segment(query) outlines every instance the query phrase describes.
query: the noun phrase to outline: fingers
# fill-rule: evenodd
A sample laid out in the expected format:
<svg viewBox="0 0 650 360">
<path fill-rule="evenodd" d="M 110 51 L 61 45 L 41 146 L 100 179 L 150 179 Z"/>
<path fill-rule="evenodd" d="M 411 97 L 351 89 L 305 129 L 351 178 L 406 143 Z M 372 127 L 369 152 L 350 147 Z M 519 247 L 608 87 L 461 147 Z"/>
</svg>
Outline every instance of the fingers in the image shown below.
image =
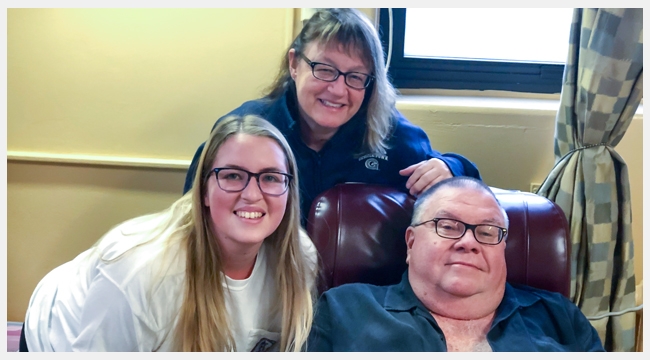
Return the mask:
<svg viewBox="0 0 650 360">
<path fill-rule="evenodd" d="M 418 196 L 427 189 L 432 186 L 436 183 L 444 179 L 445 177 L 435 171 L 428 171 L 415 181 L 411 187 L 408 187 L 410 194 L 414 196 Z"/>
<path fill-rule="evenodd" d="M 430 169 L 427 165 L 428 160 L 426 160 L 412 165 L 400 171 L 400 175 L 409 176 L 406 185 L 407 189 L 410 189 L 418 180 L 425 173 Z"/>
<path fill-rule="evenodd" d="M 404 170 L 410 169 L 410 174 L 402 174 L 401 172 L 399 173 L 403 175 L 410 176 L 406 183 L 407 189 L 411 189 L 424 175 L 433 170 L 435 172 L 436 163 L 429 161 L 432 159 L 413 164 Z M 425 184 L 421 184 L 413 191 L 419 192 L 421 187 L 425 186 Z M 429 177 L 436 175 L 434 174 L 429 174 Z"/>
<path fill-rule="evenodd" d="M 413 196 L 418 196 L 423 193 L 431 187 L 437 183 L 447 178 L 447 177 L 442 176 L 435 179 L 423 188 L 420 192 Z M 453 177 L 452 175 L 451 177 Z"/>
<path fill-rule="evenodd" d="M 428 161 L 416 164 L 406 169 L 408 169 L 416 165 L 417 166 L 408 179 L 406 185 L 412 195 L 417 196 L 438 182 L 453 176 L 445 163 L 438 159 L 430 159 Z"/>
<path fill-rule="evenodd" d="M 421 162 L 414 164 L 406 168 L 399 171 L 399 174 L 403 176 L 409 176 L 422 164 L 427 161 L 421 161 Z"/>
</svg>

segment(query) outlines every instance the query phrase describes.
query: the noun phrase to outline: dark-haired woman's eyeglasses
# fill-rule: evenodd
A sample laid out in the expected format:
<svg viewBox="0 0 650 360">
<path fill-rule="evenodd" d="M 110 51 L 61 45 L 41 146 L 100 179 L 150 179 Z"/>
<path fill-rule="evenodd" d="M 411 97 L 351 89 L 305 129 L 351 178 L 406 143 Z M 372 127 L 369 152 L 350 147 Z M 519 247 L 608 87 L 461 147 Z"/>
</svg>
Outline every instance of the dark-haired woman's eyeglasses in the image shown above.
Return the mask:
<svg viewBox="0 0 650 360">
<path fill-rule="evenodd" d="M 366 88 L 374 78 L 372 75 L 359 72 L 343 72 L 331 65 L 323 63 L 310 61 L 303 53 L 299 53 L 299 56 L 307 62 L 311 67 L 313 76 L 317 79 L 328 82 L 334 82 L 343 74 L 346 85 L 354 89 L 361 90 Z"/>
</svg>

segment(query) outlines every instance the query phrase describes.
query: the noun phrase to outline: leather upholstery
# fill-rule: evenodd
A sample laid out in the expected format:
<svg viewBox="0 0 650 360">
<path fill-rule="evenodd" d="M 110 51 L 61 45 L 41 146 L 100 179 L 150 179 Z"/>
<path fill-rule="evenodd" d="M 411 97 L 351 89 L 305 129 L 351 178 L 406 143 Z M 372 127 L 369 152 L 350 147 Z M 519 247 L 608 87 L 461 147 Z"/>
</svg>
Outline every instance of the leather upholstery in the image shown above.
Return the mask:
<svg viewBox="0 0 650 360">
<path fill-rule="evenodd" d="M 409 224 L 415 198 L 398 190 L 376 185 L 349 183 L 338 185 L 316 197 L 309 212 L 307 230 L 320 254 L 321 276 L 319 284 L 319 293 L 344 283 L 361 282 L 382 285 L 398 283 L 407 266 L 405 262 L 406 254 L 405 231 Z M 508 281 L 527 285 L 561 293 L 568 297 L 570 289 L 570 246 L 569 229 L 565 215 L 557 205 L 544 197 L 530 193 L 492 188 L 499 201 L 506 211 L 510 220 L 509 233 L 506 242 L 506 260 L 508 272 Z"/>
</svg>

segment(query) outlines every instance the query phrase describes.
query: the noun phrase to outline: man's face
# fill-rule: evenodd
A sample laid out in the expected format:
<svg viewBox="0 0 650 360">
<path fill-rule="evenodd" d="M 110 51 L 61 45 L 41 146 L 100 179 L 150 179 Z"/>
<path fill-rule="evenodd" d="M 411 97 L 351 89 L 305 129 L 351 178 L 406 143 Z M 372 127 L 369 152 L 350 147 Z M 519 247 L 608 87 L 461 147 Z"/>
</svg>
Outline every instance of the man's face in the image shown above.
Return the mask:
<svg viewBox="0 0 650 360">
<path fill-rule="evenodd" d="M 437 294 L 450 297 L 463 298 L 479 295 L 499 302 L 503 295 L 506 280 L 505 241 L 495 245 L 485 245 L 476 241 L 472 230 L 467 230 L 460 239 L 447 239 L 436 234 L 434 221 L 420 226 L 408 228 L 406 233 L 407 251 L 407 262 L 409 266 L 409 280 L 416 292 L 425 296 Z M 459 220 L 469 224 L 486 224 L 506 227 L 505 218 L 496 200 L 487 191 L 470 188 L 459 188 L 445 187 L 438 190 L 422 205 L 424 210 L 418 222 L 429 220 L 433 218 L 449 218 Z"/>
</svg>

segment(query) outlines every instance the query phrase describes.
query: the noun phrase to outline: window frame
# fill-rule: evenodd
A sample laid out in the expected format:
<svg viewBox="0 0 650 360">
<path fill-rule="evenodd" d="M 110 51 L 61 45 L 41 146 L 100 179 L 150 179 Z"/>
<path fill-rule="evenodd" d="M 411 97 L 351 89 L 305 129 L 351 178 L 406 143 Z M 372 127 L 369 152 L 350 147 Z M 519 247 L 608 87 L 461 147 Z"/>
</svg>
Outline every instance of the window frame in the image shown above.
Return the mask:
<svg viewBox="0 0 650 360">
<path fill-rule="evenodd" d="M 393 16 L 393 41 L 388 74 L 394 86 L 399 89 L 441 89 L 464 90 L 498 90 L 533 93 L 559 94 L 561 90 L 564 64 L 550 64 L 513 62 L 410 58 L 404 57 L 404 45 L 406 14 L 406 8 L 392 8 Z M 380 8 L 379 17 L 379 32 L 385 55 L 388 51 L 389 37 L 389 17 L 387 8 Z"/>
</svg>

